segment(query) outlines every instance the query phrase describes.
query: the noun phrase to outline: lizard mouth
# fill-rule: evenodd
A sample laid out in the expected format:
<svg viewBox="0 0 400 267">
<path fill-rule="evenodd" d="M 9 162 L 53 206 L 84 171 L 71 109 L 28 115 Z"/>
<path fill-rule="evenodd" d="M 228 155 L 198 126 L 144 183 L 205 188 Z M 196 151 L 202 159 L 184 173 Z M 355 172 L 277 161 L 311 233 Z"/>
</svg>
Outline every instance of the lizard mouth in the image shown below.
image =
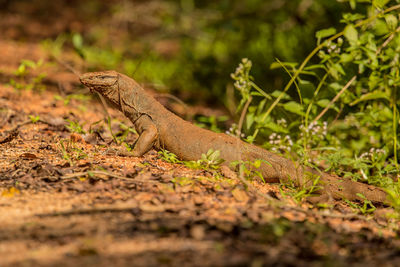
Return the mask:
<svg viewBox="0 0 400 267">
<path fill-rule="evenodd" d="M 106 71 L 102 72 L 92 72 L 86 73 L 81 75 L 80 78 L 81 83 L 88 87 L 91 91 L 95 90 L 96 91 L 101 92 L 100 93 L 106 89 L 111 87 L 117 83 L 118 81 L 118 73 L 114 71 Z"/>
</svg>

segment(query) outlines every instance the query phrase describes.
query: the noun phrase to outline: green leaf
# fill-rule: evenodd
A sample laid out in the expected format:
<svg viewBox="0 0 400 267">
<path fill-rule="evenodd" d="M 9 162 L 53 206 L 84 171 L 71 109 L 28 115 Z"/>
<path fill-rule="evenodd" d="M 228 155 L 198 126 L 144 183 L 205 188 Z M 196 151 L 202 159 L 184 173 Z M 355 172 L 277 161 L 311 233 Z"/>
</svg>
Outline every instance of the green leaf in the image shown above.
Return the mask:
<svg viewBox="0 0 400 267">
<path fill-rule="evenodd" d="M 318 31 L 317 31 L 315 35 L 318 40 L 334 35 L 337 32 L 336 29 L 331 27 L 332 28 L 325 29 Z"/>
<path fill-rule="evenodd" d="M 83 45 L 83 39 L 81 35 L 77 33 L 75 34 L 74 34 L 72 38 L 72 42 L 75 48 L 78 49 L 82 49 Z"/>
<path fill-rule="evenodd" d="M 28 116 L 32 123 L 35 123 L 39 121 L 41 119 L 39 118 L 41 117 L 37 116 L 30 115 Z"/>
<path fill-rule="evenodd" d="M 37 66 L 37 65 L 34 61 L 30 60 L 23 60 L 22 59 L 21 64 L 25 65 L 30 68 L 36 68 Z"/>
<path fill-rule="evenodd" d="M 303 107 L 298 103 L 294 101 L 290 101 L 284 104 L 283 103 L 283 108 L 288 111 L 299 115 L 304 116 Z"/>
<path fill-rule="evenodd" d="M 356 7 L 356 2 L 357 4 L 356 0 L 351 0 L 349 1 L 351 9 L 354 10 Z"/>
<path fill-rule="evenodd" d="M 345 63 L 352 62 L 354 58 L 353 57 L 351 54 L 344 53 L 340 55 L 341 61 L 341 62 Z"/>
<path fill-rule="evenodd" d="M 373 91 L 376 87 L 381 85 L 383 81 L 382 82 L 382 78 L 377 72 L 376 74 L 375 72 L 371 74 L 368 81 L 368 85 L 370 90 L 368 91 Z"/>
<path fill-rule="evenodd" d="M 337 90 L 337 92 L 343 88 L 343 85 L 340 84 L 336 82 L 329 84 L 329 87 L 333 89 L 336 93 Z"/>
<path fill-rule="evenodd" d="M 345 23 L 349 23 L 359 20 L 364 19 L 365 17 L 364 15 L 356 13 L 357 14 L 347 13 L 343 15 L 343 19 L 340 21 Z"/>
<path fill-rule="evenodd" d="M 319 106 L 324 108 L 327 107 L 330 102 L 330 100 L 328 99 L 322 99 L 318 101 L 317 102 L 317 103 Z"/>
<path fill-rule="evenodd" d="M 389 29 L 393 31 L 394 30 L 396 29 L 398 24 L 398 20 L 396 16 L 392 14 L 389 14 L 385 16 L 385 19 Z"/>
<path fill-rule="evenodd" d="M 337 70 L 340 74 L 345 75 L 345 72 L 342 66 L 340 65 L 342 64 L 337 63 L 335 64 L 333 64 L 332 67 Z"/>
<path fill-rule="evenodd" d="M 212 154 L 211 152 L 210 158 L 209 156 L 210 161 L 217 161 L 219 159 L 220 155 L 220 151 L 218 150 L 214 151 Z"/>
<path fill-rule="evenodd" d="M 375 21 L 375 25 L 373 27 L 375 35 L 377 35 L 379 36 L 387 34 L 389 31 L 388 25 L 385 20 L 378 19 Z"/>
<path fill-rule="evenodd" d="M 17 73 L 20 74 L 25 73 L 26 67 L 26 65 L 23 64 L 19 65 L 19 66 L 17 70 Z"/>
<path fill-rule="evenodd" d="M 85 57 L 84 51 L 83 48 L 83 39 L 81 35 L 79 34 L 74 34 L 72 37 L 72 42 L 75 50 L 80 57 L 84 59 Z"/>
<path fill-rule="evenodd" d="M 382 8 L 391 0 L 373 0 L 372 2 L 374 6 L 379 7 L 377 8 Z"/>
<path fill-rule="evenodd" d="M 255 119 L 254 117 L 254 113 L 248 113 L 246 117 L 246 126 L 247 130 L 249 130 L 253 124 Z"/>
<path fill-rule="evenodd" d="M 376 90 L 376 91 L 364 94 L 360 98 L 356 100 L 351 103 L 350 102 L 350 106 L 353 106 L 360 102 L 377 99 L 385 99 L 389 101 L 390 101 L 390 97 L 386 94 L 388 93 L 383 92 L 380 90 Z"/>
<path fill-rule="evenodd" d="M 345 72 L 342 66 L 338 63 L 335 64 L 331 65 L 329 69 L 329 73 L 334 77 L 334 79 L 338 80 L 340 79 L 340 75 L 338 74 L 345 75 Z"/>
<path fill-rule="evenodd" d="M 261 126 L 263 127 L 271 129 L 273 132 L 278 133 L 285 133 L 285 134 L 289 133 L 288 129 L 285 128 L 280 125 L 277 124 L 271 121 L 266 123 L 265 123 Z"/>
<path fill-rule="evenodd" d="M 257 115 L 259 115 L 264 109 L 265 105 L 267 101 L 267 99 L 263 99 L 262 102 L 261 100 L 257 108 Z"/>
<path fill-rule="evenodd" d="M 275 91 L 271 93 L 271 97 L 272 96 L 276 98 L 280 97 L 279 96 L 282 92 L 283 91 L 276 90 Z M 287 94 L 285 92 L 282 98 L 282 99 L 286 100 L 290 100 L 292 98 Z"/>
<path fill-rule="evenodd" d="M 270 65 L 270 69 L 276 69 L 283 68 L 285 66 L 286 68 L 293 69 L 299 64 L 295 62 L 274 62 Z"/>
<path fill-rule="evenodd" d="M 347 25 L 344 30 L 344 35 L 348 41 L 349 41 L 352 46 L 357 44 L 358 38 L 358 33 L 356 29 L 353 25 L 349 24 L 351 25 Z"/>
<path fill-rule="evenodd" d="M 317 105 L 323 108 L 326 108 L 330 102 L 330 100 L 328 99 L 322 99 L 318 101 L 317 100 Z M 339 112 L 339 108 L 333 104 L 333 105 L 330 106 L 330 109 L 334 109 L 335 111 Z"/>
<path fill-rule="evenodd" d="M 324 64 L 313 64 L 315 65 L 311 65 L 304 68 L 304 70 L 311 70 L 320 69 L 325 70 L 326 68 Z"/>
<path fill-rule="evenodd" d="M 308 81 L 304 80 L 300 80 L 298 84 L 301 91 L 301 94 L 303 98 L 306 97 L 311 98 L 313 95 L 316 89 L 314 84 Z"/>
</svg>

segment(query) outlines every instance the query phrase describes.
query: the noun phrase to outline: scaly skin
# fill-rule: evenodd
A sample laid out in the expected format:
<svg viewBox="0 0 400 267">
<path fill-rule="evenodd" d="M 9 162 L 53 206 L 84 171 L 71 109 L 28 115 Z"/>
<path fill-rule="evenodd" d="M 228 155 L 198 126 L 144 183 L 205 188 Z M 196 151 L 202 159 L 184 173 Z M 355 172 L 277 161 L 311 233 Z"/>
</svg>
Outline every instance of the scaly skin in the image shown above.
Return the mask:
<svg viewBox="0 0 400 267">
<path fill-rule="evenodd" d="M 180 118 L 166 109 L 131 78 L 114 71 L 84 73 L 80 78 L 81 82 L 92 91 L 97 91 L 112 103 L 132 121 L 139 135 L 131 154 L 133 156 L 141 156 L 154 147 L 166 149 L 172 152 L 184 160 L 197 160 L 210 149 L 219 150 L 227 165 L 233 161 L 254 161 L 261 158 L 269 163 L 261 163 L 260 171 L 267 182 L 286 182 L 290 180 L 294 181 L 297 186 L 308 186 L 316 176 L 320 175 L 320 181 L 323 188 L 319 191 L 325 199 L 330 196 L 336 199 L 363 200 L 355 194 L 360 193 L 373 202 L 382 203 L 386 201 L 386 193 L 379 188 L 348 180 L 342 180 L 337 177 L 306 167 L 302 166 L 283 157 L 265 150 L 259 147 L 243 142 L 237 138 L 227 135 L 213 132 L 198 127 Z"/>
</svg>

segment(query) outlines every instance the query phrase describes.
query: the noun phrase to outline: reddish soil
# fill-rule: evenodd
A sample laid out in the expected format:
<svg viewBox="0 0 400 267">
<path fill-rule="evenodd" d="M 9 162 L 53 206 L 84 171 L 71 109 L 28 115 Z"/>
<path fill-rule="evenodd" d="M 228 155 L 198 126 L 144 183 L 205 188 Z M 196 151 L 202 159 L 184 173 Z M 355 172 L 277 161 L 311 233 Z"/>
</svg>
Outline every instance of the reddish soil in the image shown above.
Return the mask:
<svg viewBox="0 0 400 267">
<path fill-rule="evenodd" d="M 124 147 L 114 141 L 107 125 L 105 110 L 100 101 L 79 84 L 77 77 L 47 55 L 38 44 L 38 40 L 66 30 L 67 25 L 61 23 L 38 30 L 34 25 L 21 29 L 20 25 L 29 22 L 30 14 L 8 12 L 0 21 L 0 31 L 5 37 L 0 43 L 0 266 L 250 266 L 349 266 L 400 266 L 399 223 L 387 216 L 392 210 L 381 206 L 371 215 L 358 215 L 345 202 L 332 202 L 325 210 L 305 202 L 299 205 L 281 195 L 279 186 L 253 181 L 252 188 L 246 188 L 231 171 L 223 170 L 218 177 L 216 172 L 190 169 L 181 164 L 173 164 L 163 161 L 155 150 L 140 158 L 113 156 L 112 152 Z M 47 75 L 43 82 L 46 86 L 45 90 L 18 90 L 8 85 L 11 78 L 28 84 L 33 76 L 43 72 Z M 24 78 L 17 79 L 14 74 L 22 59 L 45 60 L 44 66 L 30 73 Z M 118 137 L 125 133 L 124 125 L 131 126 L 130 122 L 115 110 L 107 109 L 112 118 L 111 129 Z M 68 120 L 79 123 L 88 134 L 70 132 Z M 72 27 L 82 30 L 85 21 L 77 17 Z M 68 8 L 64 14 L 66 22 L 77 15 Z M 132 144 L 137 136 L 129 131 L 125 141 Z M 22 10 L 8 1 L 4 1 L 10 10 Z M 74 55 L 64 54 L 62 59 L 73 60 Z M 30 116 L 39 116 L 40 120 L 33 124 Z M 271 205 L 265 196 L 277 199 Z M 24 42 L 16 41 L 25 35 Z"/>
</svg>

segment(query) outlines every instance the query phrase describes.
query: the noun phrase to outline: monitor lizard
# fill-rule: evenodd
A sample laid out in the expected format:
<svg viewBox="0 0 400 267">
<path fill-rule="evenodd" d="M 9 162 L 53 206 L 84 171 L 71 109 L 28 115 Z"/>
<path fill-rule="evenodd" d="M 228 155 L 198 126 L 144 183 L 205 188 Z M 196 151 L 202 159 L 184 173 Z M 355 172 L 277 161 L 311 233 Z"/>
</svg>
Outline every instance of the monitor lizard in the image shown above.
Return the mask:
<svg viewBox="0 0 400 267">
<path fill-rule="evenodd" d="M 361 194 L 373 202 L 382 203 L 386 202 L 386 195 L 385 191 L 377 187 L 341 178 L 309 167 L 303 166 L 284 157 L 243 141 L 238 138 L 222 133 L 217 133 L 198 127 L 191 123 L 184 120 L 168 110 L 156 100 L 135 81 L 129 77 L 114 71 L 104 71 L 87 73 L 80 75 L 80 81 L 93 92 L 98 92 L 108 100 L 132 122 L 139 135 L 130 154 L 135 157 L 140 157 L 154 147 L 158 149 L 165 149 L 175 154 L 182 160 L 198 160 L 211 149 L 220 151 L 220 157 L 225 160 L 226 166 L 235 161 L 251 162 L 259 159 L 263 160 L 259 170 L 266 182 L 287 182 L 292 181 L 298 186 L 310 186 L 314 177 L 319 177 L 321 188 L 319 192 L 323 200 L 330 196 L 335 199 L 364 200 L 357 193 Z"/>
</svg>

